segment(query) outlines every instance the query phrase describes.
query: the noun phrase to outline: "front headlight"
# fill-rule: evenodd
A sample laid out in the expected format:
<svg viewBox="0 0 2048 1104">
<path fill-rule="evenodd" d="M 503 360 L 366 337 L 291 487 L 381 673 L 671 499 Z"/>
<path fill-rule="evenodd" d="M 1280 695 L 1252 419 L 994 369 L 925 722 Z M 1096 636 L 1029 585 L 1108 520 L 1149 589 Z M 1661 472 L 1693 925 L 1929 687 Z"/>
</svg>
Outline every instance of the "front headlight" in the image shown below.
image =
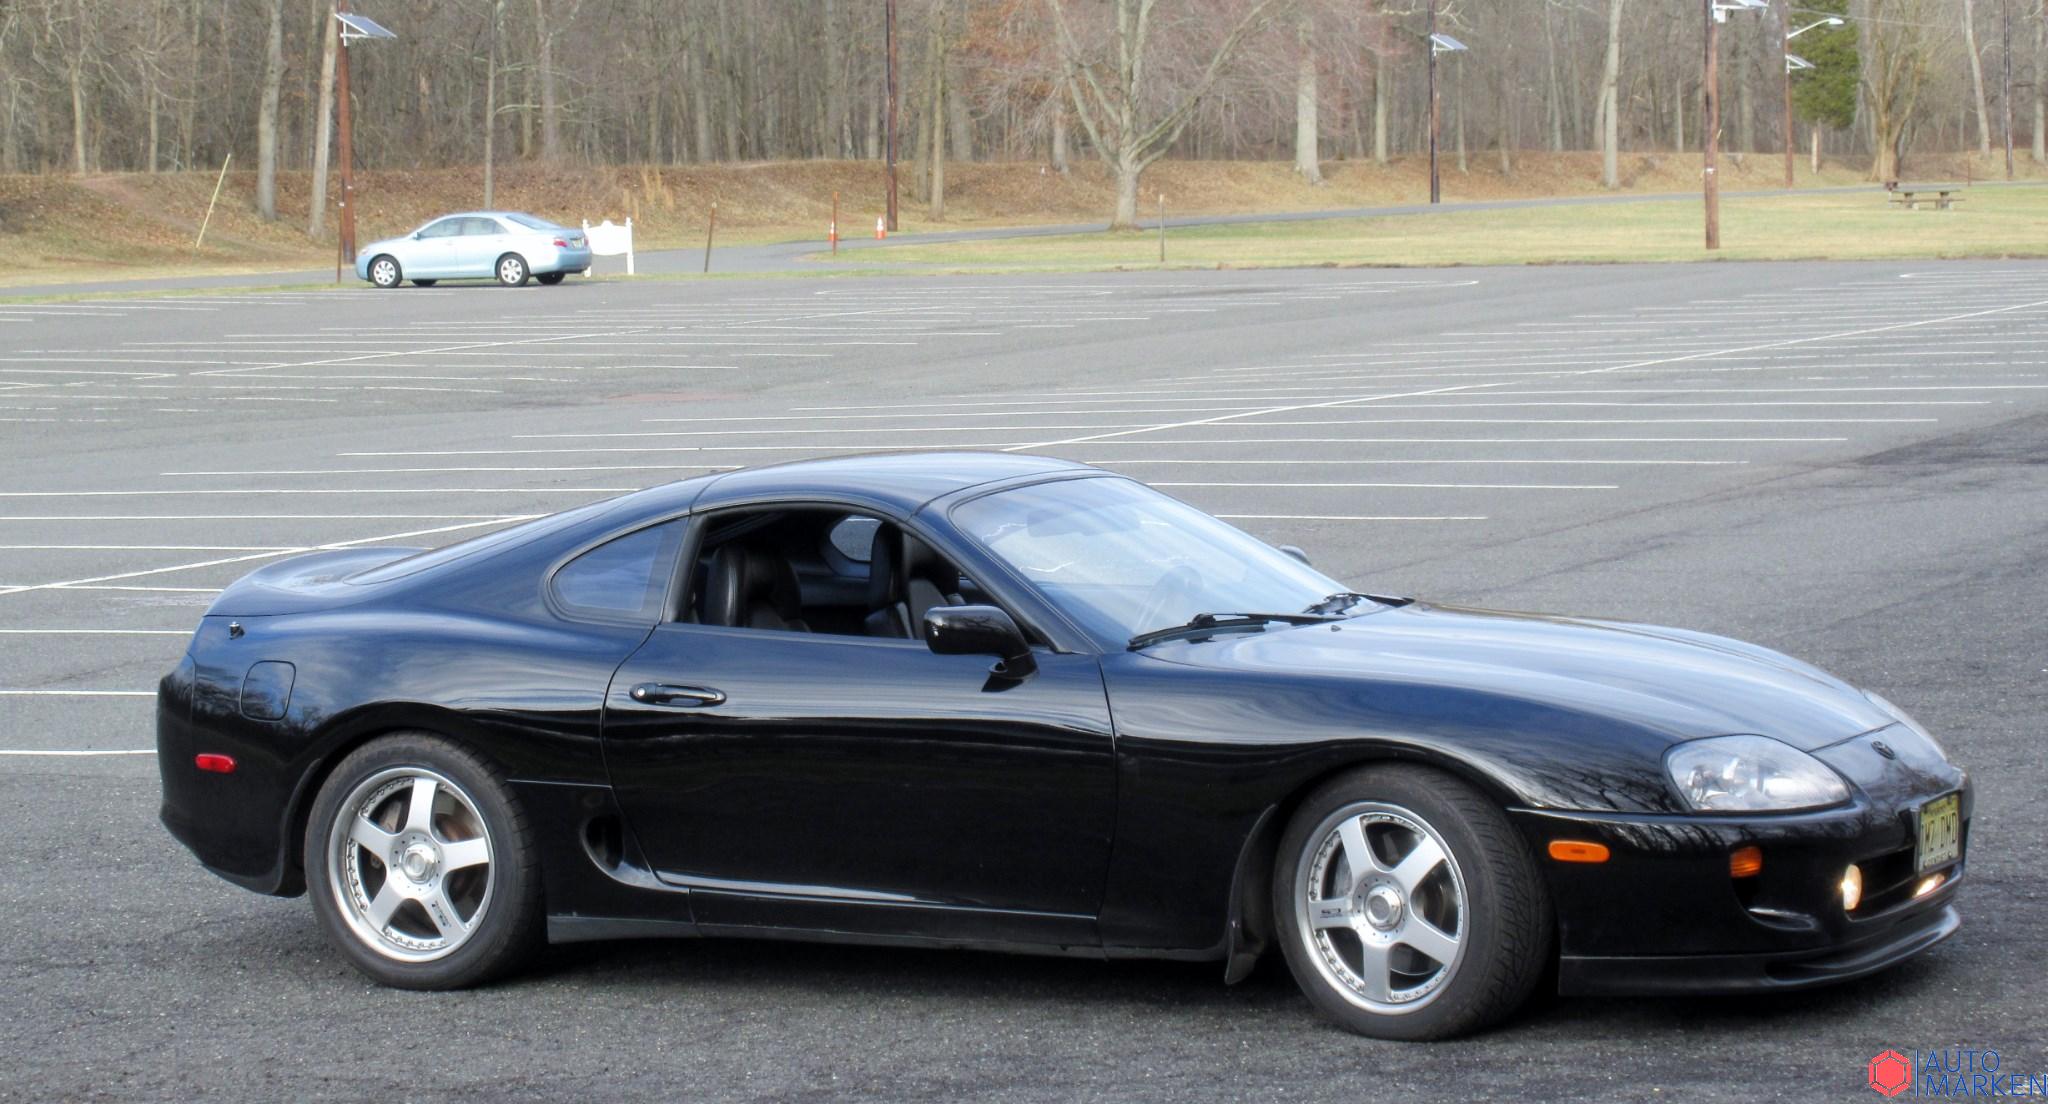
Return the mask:
<svg viewBox="0 0 2048 1104">
<path fill-rule="evenodd" d="M 1861 693 L 1874 705 L 1891 716 L 1898 722 L 1925 740 L 1943 759 L 1947 759 L 1946 753 L 1939 742 L 1920 724 L 1902 709 L 1875 692 L 1864 688 Z"/>
<path fill-rule="evenodd" d="M 1703 812 L 1785 812 L 1825 807 L 1848 800 L 1848 786 L 1838 774 L 1815 758 L 1780 741 L 1757 735 L 1733 735 L 1696 740 L 1676 745 L 1665 756 L 1666 770 L 1683 799 L 1694 809 Z"/>
</svg>

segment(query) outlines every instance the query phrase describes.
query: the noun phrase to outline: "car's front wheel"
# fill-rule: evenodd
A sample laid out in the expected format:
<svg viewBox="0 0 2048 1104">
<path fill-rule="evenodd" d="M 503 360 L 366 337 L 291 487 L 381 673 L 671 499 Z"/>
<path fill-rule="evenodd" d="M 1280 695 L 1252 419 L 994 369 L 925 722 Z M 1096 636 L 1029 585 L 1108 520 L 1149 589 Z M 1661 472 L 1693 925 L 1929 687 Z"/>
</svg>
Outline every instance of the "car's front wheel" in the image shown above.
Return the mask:
<svg viewBox="0 0 2048 1104">
<path fill-rule="evenodd" d="M 516 254 L 506 254 L 497 261 L 495 272 L 499 283 L 508 287 L 520 287 L 527 283 L 529 276 L 529 270 L 524 258 Z"/>
<path fill-rule="evenodd" d="M 403 281 L 402 270 L 396 259 L 388 255 L 380 255 L 372 260 L 368 270 L 371 282 L 377 287 L 383 289 L 394 289 Z"/>
<path fill-rule="evenodd" d="M 1352 771 L 1321 786 L 1304 800 L 1283 836 L 1275 865 L 1273 901 L 1279 940 L 1296 981 L 1321 1013 L 1347 1030 L 1374 1037 L 1414 1040 L 1445 1038 L 1479 1029 L 1507 1017 L 1531 995 L 1551 952 L 1552 917 L 1547 895 L 1528 848 L 1495 804 L 1462 782 L 1440 772 L 1408 766 L 1383 766 Z"/>
<path fill-rule="evenodd" d="M 476 984 L 518 966 L 541 941 L 543 928 L 540 877 L 530 826 L 500 774 L 476 755 L 439 737 L 402 733 L 376 740 L 345 756 L 322 786 L 309 816 L 304 857 L 309 892 L 324 933 L 360 970 L 384 984 L 412 989 L 450 989 Z"/>
</svg>

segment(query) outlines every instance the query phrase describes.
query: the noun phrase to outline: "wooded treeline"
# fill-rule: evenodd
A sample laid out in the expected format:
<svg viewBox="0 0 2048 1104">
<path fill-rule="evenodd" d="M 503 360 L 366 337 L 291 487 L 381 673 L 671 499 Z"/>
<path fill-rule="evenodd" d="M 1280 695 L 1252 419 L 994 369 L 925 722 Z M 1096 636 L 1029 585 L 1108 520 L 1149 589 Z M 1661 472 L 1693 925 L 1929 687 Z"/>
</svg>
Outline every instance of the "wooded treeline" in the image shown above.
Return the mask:
<svg viewBox="0 0 2048 1104">
<path fill-rule="evenodd" d="M 1387 159 L 1424 148 L 1427 134 L 1423 0 L 898 0 L 900 150 L 910 194 L 942 206 L 945 159 L 1035 160 L 1060 169 L 1071 158 L 1100 156 L 1130 181 L 1157 156 L 1215 159 L 1288 158 L 1312 181 L 1327 157 Z M 352 48 L 357 164 L 405 169 L 519 159 L 627 163 L 880 157 L 883 140 L 885 0 L 359 0 L 354 7 L 399 35 Z M 238 163 L 313 169 L 322 141 L 332 0 L 0 0 L 0 172 L 88 172 L 213 168 L 232 150 Z M 2048 42 L 2042 0 L 1771 0 L 1767 12 L 1733 14 L 1721 33 L 1724 149 L 1866 157 L 1883 177 L 1913 150 L 1993 149 L 2010 109 L 2022 154 L 2041 161 L 2048 111 Z M 1472 47 L 1441 59 L 1445 157 L 1492 157 L 1509 173 L 1520 149 L 1690 150 L 1699 146 L 1703 0 L 1439 0 L 1439 27 Z M 1799 121 L 1784 133 L 1782 35 L 1839 12 L 1847 26 L 1810 30 L 1789 45 L 1817 67 L 1793 76 Z"/>
</svg>

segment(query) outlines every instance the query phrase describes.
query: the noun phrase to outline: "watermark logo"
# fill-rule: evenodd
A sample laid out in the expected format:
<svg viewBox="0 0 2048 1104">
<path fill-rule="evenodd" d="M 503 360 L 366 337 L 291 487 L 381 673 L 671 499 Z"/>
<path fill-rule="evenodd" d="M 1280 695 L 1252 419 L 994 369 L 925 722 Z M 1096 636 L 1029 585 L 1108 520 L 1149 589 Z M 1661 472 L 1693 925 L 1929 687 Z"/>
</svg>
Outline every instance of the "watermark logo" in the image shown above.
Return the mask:
<svg viewBox="0 0 2048 1104">
<path fill-rule="evenodd" d="M 1868 1085 L 1874 1091 L 1885 1097 L 1898 1097 L 1912 1085 L 1912 1066 L 1910 1060 L 1896 1050 L 1887 1050 L 1869 1060 L 1867 1071 Z"/>
<path fill-rule="evenodd" d="M 1994 1049 L 1955 1047 L 1908 1054 L 1895 1049 L 1887 1049 L 1868 1060 L 1865 1071 L 1868 1089 L 1886 1098 L 1919 1098 L 2048 1097 L 2048 1074 L 2020 1072 L 2004 1069 L 2000 1054 Z"/>
</svg>

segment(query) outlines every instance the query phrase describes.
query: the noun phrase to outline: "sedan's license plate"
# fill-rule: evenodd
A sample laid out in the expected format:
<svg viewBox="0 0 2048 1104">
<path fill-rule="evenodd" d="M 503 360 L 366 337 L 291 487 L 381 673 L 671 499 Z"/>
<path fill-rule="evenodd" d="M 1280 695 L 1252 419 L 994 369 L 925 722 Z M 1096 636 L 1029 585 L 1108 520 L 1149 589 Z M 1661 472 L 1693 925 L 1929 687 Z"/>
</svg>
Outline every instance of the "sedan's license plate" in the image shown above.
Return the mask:
<svg viewBox="0 0 2048 1104">
<path fill-rule="evenodd" d="M 1919 815 L 1919 838 L 1917 851 L 1916 872 L 1922 872 L 1952 862 L 1960 856 L 1960 797 L 1955 793 L 1930 801 L 1921 807 Z"/>
</svg>

